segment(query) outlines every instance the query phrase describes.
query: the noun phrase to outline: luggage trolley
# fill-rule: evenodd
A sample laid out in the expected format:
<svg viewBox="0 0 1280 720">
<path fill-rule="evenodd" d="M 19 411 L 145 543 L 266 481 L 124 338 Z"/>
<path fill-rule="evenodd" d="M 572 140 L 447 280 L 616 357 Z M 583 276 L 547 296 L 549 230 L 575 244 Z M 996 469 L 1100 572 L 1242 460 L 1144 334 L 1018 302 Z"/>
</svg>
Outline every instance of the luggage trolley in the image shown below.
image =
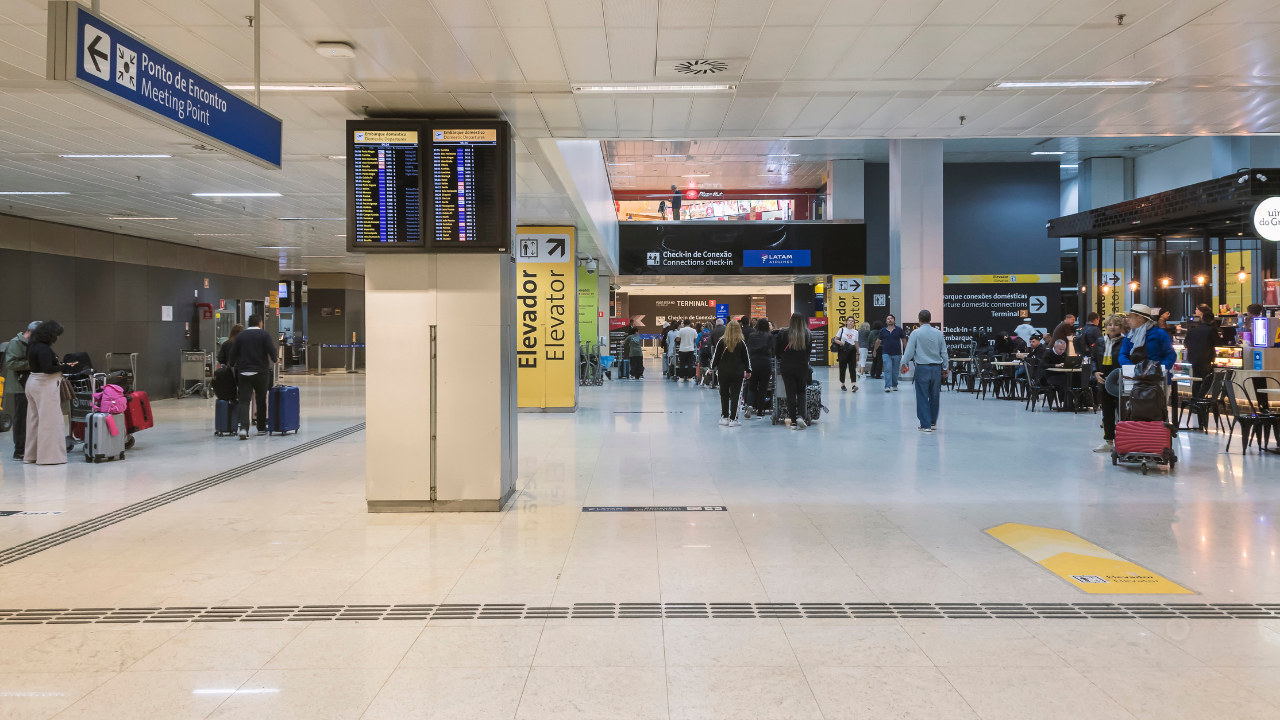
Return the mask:
<svg viewBox="0 0 1280 720">
<path fill-rule="evenodd" d="M 1121 464 L 1139 464 L 1143 475 L 1147 474 L 1150 466 L 1166 465 L 1172 473 L 1175 468 L 1178 459 L 1172 448 L 1171 440 L 1166 440 L 1166 447 L 1160 452 L 1131 452 L 1119 453 L 1113 448 L 1111 456 L 1113 466 Z M 1120 382 L 1121 394 L 1118 401 L 1117 420 L 1124 420 L 1128 409 L 1127 399 L 1137 383 L 1133 377 L 1125 377 L 1121 369 Z M 1166 414 L 1168 397 L 1167 376 L 1162 372 L 1161 383 L 1161 394 L 1166 400 Z M 1166 436 L 1170 433 L 1167 423 L 1164 424 Z"/>
<path fill-rule="evenodd" d="M 209 372 L 211 361 L 211 355 L 203 351 L 180 351 L 180 397 L 189 397 L 198 395 L 203 398 L 208 399 L 211 393 L 211 386 Z"/>
<path fill-rule="evenodd" d="M 109 382 L 118 379 L 126 395 L 133 393 L 137 375 L 137 365 L 138 353 L 134 352 L 105 353 L 105 381 Z M 126 449 L 132 449 L 136 440 L 134 433 L 128 433 L 126 441 Z"/>
</svg>

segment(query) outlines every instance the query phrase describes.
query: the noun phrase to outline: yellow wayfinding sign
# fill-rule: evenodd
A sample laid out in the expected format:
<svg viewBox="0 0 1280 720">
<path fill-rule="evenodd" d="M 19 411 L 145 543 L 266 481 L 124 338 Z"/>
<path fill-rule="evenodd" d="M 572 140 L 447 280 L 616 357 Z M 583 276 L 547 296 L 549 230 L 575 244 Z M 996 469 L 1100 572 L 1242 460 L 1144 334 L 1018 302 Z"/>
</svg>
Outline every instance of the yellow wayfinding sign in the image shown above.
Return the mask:
<svg viewBox="0 0 1280 720">
<path fill-rule="evenodd" d="M 834 341 L 838 331 L 844 324 L 845 318 L 853 316 L 855 328 L 862 324 L 866 316 L 864 288 L 865 282 L 864 276 L 833 276 L 827 314 L 828 320 L 828 342 Z M 837 363 L 838 359 L 835 353 L 829 353 L 829 363 L 833 365 Z"/>
<path fill-rule="evenodd" d="M 517 229 L 516 261 L 517 391 L 518 407 L 554 410 L 572 410 L 576 404 L 576 349 L 577 345 L 576 306 L 577 302 L 575 236 L 574 227 L 522 227 Z"/>
<path fill-rule="evenodd" d="M 1084 591 L 1093 594 L 1189 594 L 1193 592 L 1067 531 L 1015 523 L 1008 523 L 988 529 L 987 533 Z"/>
</svg>

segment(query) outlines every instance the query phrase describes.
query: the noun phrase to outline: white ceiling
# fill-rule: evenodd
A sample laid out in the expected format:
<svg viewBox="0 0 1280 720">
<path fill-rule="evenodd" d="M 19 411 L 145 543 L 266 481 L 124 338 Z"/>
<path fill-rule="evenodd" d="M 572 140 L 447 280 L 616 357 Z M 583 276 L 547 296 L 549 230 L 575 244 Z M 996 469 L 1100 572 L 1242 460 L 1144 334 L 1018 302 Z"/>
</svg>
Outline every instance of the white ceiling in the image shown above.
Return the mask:
<svg viewBox="0 0 1280 720">
<path fill-rule="evenodd" d="M 263 78 L 275 82 L 356 82 L 365 90 L 345 93 L 265 93 L 264 107 L 285 120 L 285 170 L 272 172 L 220 154 L 199 153 L 190 140 L 57 83 L 44 81 L 46 1 L 5 0 L 0 5 L 0 190 L 57 189 L 72 195 L 0 199 L 2 211 L 259 255 L 275 254 L 260 246 L 289 245 L 285 266 L 360 272 L 361 258 L 302 257 L 344 254 L 338 221 L 278 221 L 278 217 L 340 217 L 343 207 L 343 166 L 327 156 L 343 154 L 342 122 L 365 115 L 440 114 L 505 117 L 518 131 L 518 210 L 521 221 L 571 222 L 577 212 L 534 137 L 645 138 L 1035 138 L 1099 135 L 1185 135 L 1280 131 L 1280 2 L 1269 0 L 666 0 L 263 0 Z M 250 0 L 101 0 L 105 16 L 222 83 L 252 79 L 252 32 L 243 16 L 252 12 Z M 697 79 L 737 82 L 736 93 L 584 95 L 571 93 L 571 84 L 657 82 L 672 79 L 674 62 L 700 58 L 725 60 L 726 72 Z M 996 79 L 1161 78 L 1165 81 L 1145 90 L 984 90 Z M 192 199 L 191 190 L 260 189 L 285 193 L 269 201 L 218 204 Z M 171 152 L 175 159 L 152 161 L 67 161 L 52 157 L 68 151 Z M 352 60 L 324 59 L 311 49 L 319 41 L 348 41 L 357 51 Z M 823 153 L 811 150 L 794 163 L 797 183 Z M 108 221 L 116 213 L 180 218 L 176 221 Z"/>
</svg>

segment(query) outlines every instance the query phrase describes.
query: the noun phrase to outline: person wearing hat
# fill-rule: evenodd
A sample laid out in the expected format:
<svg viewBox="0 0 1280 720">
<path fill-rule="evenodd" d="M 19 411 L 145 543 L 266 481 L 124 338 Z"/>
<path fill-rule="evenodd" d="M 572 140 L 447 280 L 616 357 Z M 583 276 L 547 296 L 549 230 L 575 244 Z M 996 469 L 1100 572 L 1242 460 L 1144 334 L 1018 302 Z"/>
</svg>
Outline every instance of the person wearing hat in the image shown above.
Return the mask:
<svg viewBox="0 0 1280 720">
<path fill-rule="evenodd" d="M 1168 333 L 1155 324 L 1160 314 L 1158 307 L 1154 309 L 1142 304 L 1134 304 L 1129 311 L 1127 321 L 1130 329 L 1122 343 L 1119 359 L 1121 365 L 1131 365 L 1148 359 L 1164 366 L 1167 376 L 1177 357 L 1172 345 L 1172 341 Z"/>
<path fill-rule="evenodd" d="M 14 446 L 13 458 L 21 461 L 24 457 L 26 434 L 27 401 L 24 387 L 29 374 L 28 345 L 32 331 L 40 325 L 40 321 L 33 321 L 24 331 L 19 333 L 8 343 L 3 359 L 3 371 L 5 392 L 10 394 L 13 400 L 11 411 Z"/>
<path fill-rule="evenodd" d="M 1094 452 L 1110 454 L 1114 448 L 1115 430 L 1119 400 L 1119 364 L 1118 359 L 1127 322 L 1126 316 L 1116 313 L 1106 319 L 1104 334 L 1091 346 L 1090 357 L 1090 365 L 1094 371 L 1092 380 L 1103 388 L 1099 395 L 1102 414 L 1103 443 L 1094 449 Z"/>
</svg>

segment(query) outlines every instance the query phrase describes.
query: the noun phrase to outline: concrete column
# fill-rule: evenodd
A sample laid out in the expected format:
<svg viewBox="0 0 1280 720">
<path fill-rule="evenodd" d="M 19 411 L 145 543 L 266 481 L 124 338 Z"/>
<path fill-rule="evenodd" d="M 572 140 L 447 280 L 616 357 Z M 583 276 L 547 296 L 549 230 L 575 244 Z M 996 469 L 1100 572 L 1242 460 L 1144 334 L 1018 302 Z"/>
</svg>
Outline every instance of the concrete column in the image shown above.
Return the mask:
<svg viewBox="0 0 1280 720">
<path fill-rule="evenodd" d="M 934 322 L 943 322 L 943 164 L 941 140 L 890 140 L 890 190 L 889 211 L 890 279 L 890 309 L 900 323 L 915 322 L 920 309 L 930 309 Z"/>
<path fill-rule="evenodd" d="M 828 160 L 827 165 L 826 204 L 825 219 L 863 220 L 865 216 L 864 207 L 864 160 Z"/>
<path fill-rule="evenodd" d="M 603 311 L 603 316 L 598 318 L 598 328 L 597 335 L 605 338 L 605 347 L 608 348 L 608 340 L 610 333 L 610 309 L 609 304 L 610 288 L 615 278 L 607 274 L 597 273 L 597 284 L 598 302 L 599 310 Z"/>
<path fill-rule="evenodd" d="M 1120 202 L 1133 197 L 1133 165 L 1124 158 L 1089 158 L 1079 163 L 1079 177 L 1077 203 L 1079 212 L 1093 209 Z"/>
<path fill-rule="evenodd" d="M 516 389 L 514 365 L 514 264 L 512 256 L 493 254 L 368 254 L 365 259 L 368 350 L 366 392 L 366 496 L 369 512 L 498 511 L 514 492 L 516 473 Z M 435 358 L 432 354 L 432 327 L 435 331 Z"/>
</svg>

